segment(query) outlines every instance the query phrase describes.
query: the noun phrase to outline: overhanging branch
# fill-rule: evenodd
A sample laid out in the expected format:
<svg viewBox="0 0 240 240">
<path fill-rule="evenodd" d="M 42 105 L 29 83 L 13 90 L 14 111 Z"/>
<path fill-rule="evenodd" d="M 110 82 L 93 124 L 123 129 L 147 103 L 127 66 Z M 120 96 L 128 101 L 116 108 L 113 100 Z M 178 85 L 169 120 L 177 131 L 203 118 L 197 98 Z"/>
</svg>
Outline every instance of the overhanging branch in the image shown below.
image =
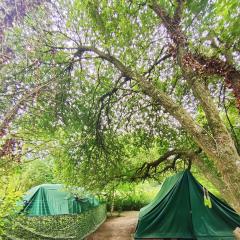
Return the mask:
<svg viewBox="0 0 240 240">
<path fill-rule="evenodd" d="M 193 160 L 198 159 L 198 155 L 203 150 L 199 149 L 195 151 L 191 150 L 183 150 L 175 149 L 167 152 L 160 157 L 158 159 L 151 162 L 147 162 L 143 163 L 141 167 L 137 169 L 136 173 L 133 179 L 145 179 L 153 177 L 154 175 L 163 173 L 171 169 L 174 170 L 176 167 L 176 163 L 178 159 L 181 159 L 187 162 L 187 166 L 190 170 L 192 163 Z M 162 164 L 165 163 L 165 166 L 159 171 L 157 171 L 161 164 Z"/>
</svg>

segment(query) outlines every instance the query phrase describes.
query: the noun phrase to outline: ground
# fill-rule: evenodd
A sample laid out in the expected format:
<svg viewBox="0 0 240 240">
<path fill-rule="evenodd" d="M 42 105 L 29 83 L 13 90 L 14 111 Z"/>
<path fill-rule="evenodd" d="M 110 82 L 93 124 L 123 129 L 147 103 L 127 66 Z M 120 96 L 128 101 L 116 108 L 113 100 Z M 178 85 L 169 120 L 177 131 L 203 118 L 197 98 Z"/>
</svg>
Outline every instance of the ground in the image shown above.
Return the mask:
<svg viewBox="0 0 240 240">
<path fill-rule="evenodd" d="M 137 222 L 138 212 L 136 211 L 132 211 L 128 212 L 124 212 L 119 216 L 121 217 L 109 217 L 99 228 L 99 229 L 88 237 L 87 240 L 132 240 L 133 238 L 133 233 L 134 233 Z"/>
</svg>

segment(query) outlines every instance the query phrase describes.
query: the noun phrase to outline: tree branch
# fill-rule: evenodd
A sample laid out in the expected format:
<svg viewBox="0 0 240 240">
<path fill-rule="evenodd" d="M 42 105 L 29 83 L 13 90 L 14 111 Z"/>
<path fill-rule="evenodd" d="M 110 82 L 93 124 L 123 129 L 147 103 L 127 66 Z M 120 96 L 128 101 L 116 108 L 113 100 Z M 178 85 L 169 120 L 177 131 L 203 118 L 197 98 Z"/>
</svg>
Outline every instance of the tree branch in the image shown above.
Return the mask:
<svg viewBox="0 0 240 240">
<path fill-rule="evenodd" d="M 143 75 L 145 76 L 145 75 L 149 76 L 156 66 L 158 65 L 165 60 L 171 57 L 172 55 L 172 53 L 170 53 L 163 56 L 163 57 L 157 60 L 155 60 L 155 61 L 151 67 L 145 72 L 144 73 Z"/>
<path fill-rule="evenodd" d="M 174 23 L 172 24 L 179 25 L 181 21 L 182 11 L 183 13 L 183 8 L 185 1 L 186 0 L 177 0 L 177 5 L 173 18 L 172 22 Z"/>
<path fill-rule="evenodd" d="M 197 159 L 196 155 L 198 155 L 203 150 L 199 149 L 195 151 L 189 150 L 183 150 L 175 149 L 167 152 L 160 157 L 158 159 L 151 162 L 147 162 L 143 163 L 141 167 L 137 169 L 137 170 L 134 177 L 132 178 L 137 179 L 135 178 L 145 179 L 153 177 L 156 173 L 159 174 L 163 173 L 171 169 L 175 169 L 176 167 L 176 163 L 178 159 L 182 159 L 186 161 L 188 165 L 188 169 L 190 169 L 192 164 L 193 159 Z M 166 162 L 168 163 L 162 170 L 157 172 L 157 168 L 163 163 L 167 163 Z M 170 158 L 170 157 L 175 157 L 171 159 Z"/>
<path fill-rule="evenodd" d="M 6 133 L 8 127 L 10 123 L 15 117 L 17 114 L 19 109 L 25 104 L 26 104 L 27 100 L 32 97 L 36 94 L 38 93 L 45 87 L 50 83 L 48 82 L 41 85 L 39 85 L 34 88 L 21 97 L 21 98 L 5 115 L 5 116 L 0 125 L 0 137 L 4 136 Z"/>
<path fill-rule="evenodd" d="M 152 0 L 152 3 L 150 4 L 150 8 L 156 13 L 158 17 L 162 20 L 163 24 L 167 30 L 171 38 L 176 45 L 177 48 L 181 46 L 185 46 L 187 42 L 186 39 L 186 37 L 182 32 L 180 28 L 181 15 L 182 13 L 184 0 L 178 0 L 178 5 L 175 11 L 174 16 L 173 18 L 169 17 L 166 10 L 161 7 L 157 2 L 156 0 Z"/>
</svg>

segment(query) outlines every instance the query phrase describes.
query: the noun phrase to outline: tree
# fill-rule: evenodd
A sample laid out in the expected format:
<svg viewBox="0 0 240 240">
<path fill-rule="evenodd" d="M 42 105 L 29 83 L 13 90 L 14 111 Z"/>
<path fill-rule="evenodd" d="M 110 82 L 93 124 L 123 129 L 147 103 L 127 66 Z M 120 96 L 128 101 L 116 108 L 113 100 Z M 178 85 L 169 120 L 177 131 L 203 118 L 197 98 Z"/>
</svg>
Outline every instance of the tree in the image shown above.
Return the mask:
<svg viewBox="0 0 240 240">
<path fill-rule="evenodd" d="M 94 171 L 111 167 L 112 172 L 122 169 L 120 162 L 128 156 L 125 144 L 133 137 L 134 144 L 141 135 L 151 142 L 160 143 L 162 125 L 175 132 L 175 140 L 170 139 L 169 149 L 173 146 L 178 149 L 170 149 L 155 162 L 143 164 L 139 169 L 150 174 L 152 169 L 158 168 L 160 163 L 172 156 L 178 159 L 194 159 L 193 163 L 204 171 L 208 170 L 206 166 L 206 156 L 213 164 L 219 174 L 222 194 L 239 210 L 240 186 L 240 158 L 237 149 L 236 137 L 232 136 L 221 116 L 225 106 L 216 104 L 217 95 L 230 102 L 233 95 L 236 100 L 236 106 L 239 106 L 240 74 L 238 70 L 239 43 L 237 27 L 239 23 L 238 13 L 239 1 L 233 1 L 226 3 L 231 13 L 221 12 L 224 6 L 221 1 L 209 2 L 204 0 L 194 1 L 179 0 L 175 1 L 120 1 L 84 1 L 65 1 L 49 5 L 49 19 L 38 19 L 44 15 L 43 11 L 21 31 L 20 37 L 28 40 L 16 46 L 17 59 L 3 69 L 11 78 L 16 74 L 26 86 L 45 86 L 44 90 L 40 89 L 34 108 L 29 108 L 23 120 L 34 121 L 35 126 L 51 130 L 54 139 L 64 129 L 65 139 L 57 146 L 64 146 L 65 157 L 72 160 L 73 171 L 77 175 L 78 164 L 82 169 Z M 99 169 L 89 167 L 89 162 L 96 165 Z M 222 91 L 221 85 L 227 86 L 228 90 Z M 28 129 L 32 127 L 20 123 Z M 189 144 L 182 145 L 181 140 Z M 142 146 L 147 142 L 141 141 Z M 216 178 L 210 174 L 211 179 Z M 83 154 L 83 159 L 78 156 Z M 19 36 L 15 37 L 19 42 Z"/>
</svg>

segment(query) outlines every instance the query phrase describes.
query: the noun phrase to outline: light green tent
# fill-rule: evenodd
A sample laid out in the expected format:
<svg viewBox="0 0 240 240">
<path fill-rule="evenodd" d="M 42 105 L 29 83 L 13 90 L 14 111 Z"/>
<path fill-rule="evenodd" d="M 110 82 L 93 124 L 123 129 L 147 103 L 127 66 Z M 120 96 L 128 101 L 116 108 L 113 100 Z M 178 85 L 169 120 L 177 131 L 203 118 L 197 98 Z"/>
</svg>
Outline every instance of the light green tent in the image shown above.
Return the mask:
<svg viewBox="0 0 240 240">
<path fill-rule="evenodd" d="M 73 214 L 77 214 L 88 210 L 99 205 L 98 200 L 91 196 L 87 197 L 81 199 L 66 191 L 63 185 L 59 184 L 43 184 L 30 189 L 26 194 L 23 199 L 24 205 L 22 212 L 26 213 L 26 215 L 31 216 L 49 216 L 54 215 Z"/>
<path fill-rule="evenodd" d="M 240 226 L 240 216 L 231 208 L 205 189 L 193 176 L 190 171 L 186 170 L 175 175 L 167 179 L 163 184 L 160 191 L 152 203 L 141 209 L 135 235 L 135 239 L 170 239 L 168 238 L 181 239 L 210 240 L 234 240 L 233 231 L 237 226 Z"/>
</svg>

